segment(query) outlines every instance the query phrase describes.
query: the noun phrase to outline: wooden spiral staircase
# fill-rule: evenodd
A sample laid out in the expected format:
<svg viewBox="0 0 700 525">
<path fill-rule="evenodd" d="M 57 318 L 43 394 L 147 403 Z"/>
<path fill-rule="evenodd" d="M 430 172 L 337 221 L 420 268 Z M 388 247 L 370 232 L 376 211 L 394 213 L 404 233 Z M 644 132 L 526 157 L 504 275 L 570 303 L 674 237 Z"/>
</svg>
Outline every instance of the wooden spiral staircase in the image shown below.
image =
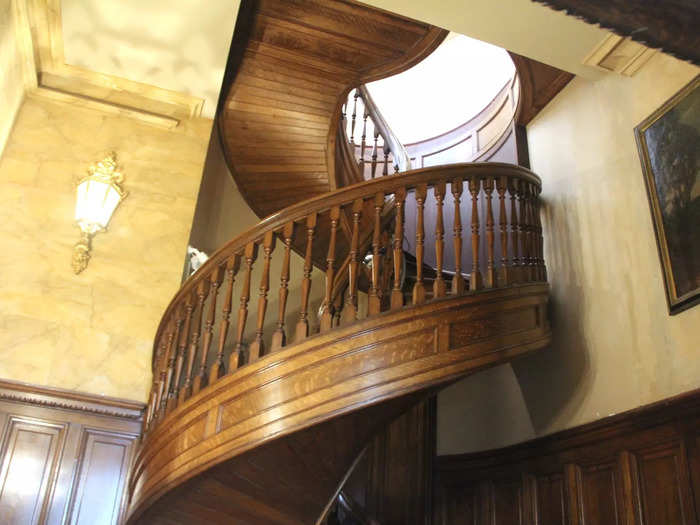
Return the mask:
<svg viewBox="0 0 700 525">
<path fill-rule="evenodd" d="M 237 29 L 238 60 L 219 118 L 221 135 L 233 176 L 253 209 L 268 217 L 221 248 L 184 284 L 166 309 L 155 338 L 152 388 L 140 450 L 133 465 L 129 485 L 129 524 L 222 523 L 290 524 L 336 523 L 351 512 L 338 493 L 365 446 L 382 427 L 420 400 L 458 378 L 544 347 L 551 341 L 546 309 L 548 296 L 539 217 L 540 178 L 525 168 L 503 163 L 469 163 L 412 170 L 384 176 L 340 187 L 365 177 L 342 133 L 341 107 L 353 85 L 397 72 L 424 57 L 444 36 L 444 31 L 349 2 L 264 0 L 244 6 Z M 401 154 L 387 146 L 384 167 Z"/>
</svg>

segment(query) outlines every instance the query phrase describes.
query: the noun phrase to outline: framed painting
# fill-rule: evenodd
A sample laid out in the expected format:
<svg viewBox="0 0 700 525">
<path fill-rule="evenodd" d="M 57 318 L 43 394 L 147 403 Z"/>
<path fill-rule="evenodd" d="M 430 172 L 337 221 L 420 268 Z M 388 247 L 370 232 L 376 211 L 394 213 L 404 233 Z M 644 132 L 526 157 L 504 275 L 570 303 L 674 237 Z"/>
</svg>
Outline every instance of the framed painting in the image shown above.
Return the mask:
<svg viewBox="0 0 700 525">
<path fill-rule="evenodd" d="M 663 273 L 669 313 L 673 315 L 700 302 L 700 88 L 700 74 L 692 81 L 635 128 L 635 135 L 641 160 Z"/>
</svg>

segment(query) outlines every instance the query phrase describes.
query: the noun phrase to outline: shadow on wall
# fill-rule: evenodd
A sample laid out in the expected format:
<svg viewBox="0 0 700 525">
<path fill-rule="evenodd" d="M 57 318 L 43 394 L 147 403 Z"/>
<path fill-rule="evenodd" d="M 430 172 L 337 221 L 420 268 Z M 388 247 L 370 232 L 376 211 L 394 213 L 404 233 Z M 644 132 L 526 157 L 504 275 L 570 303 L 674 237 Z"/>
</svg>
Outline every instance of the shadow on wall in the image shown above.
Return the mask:
<svg viewBox="0 0 700 525">
<path fill-rule="evenodd" d="M 552 345 L 547 349 L 527 355 L 513 362 L 512 366 L 519 383 L 536 435 L 547 434 L 558 420 L 565 419 L 580 406 L 586 387 L 585 383 L 590 377 L 590 350 L 583 331 L 584 300 L 585 296 L 580 287 L 574 280 L 576 275 L 582 275 L 581 260 L 577 258 L 569 258 L 568 254 L 581 253 L 580 243 L 578 214 L 565 212 L 574 205 L 572 200 L 562 196 L 557 203 L 542 201 L 544 231 L 549 233 L 545 238 L 545 259 L 548 265 L 556 269 L 557 280 L 550 279 L 551 288 L 549 310 L 549 317 L 552 328 Z M 557 243 L 557 251 L 546 248 L 548 243 Z M 571 292 L 572 288 L 580 291 L 574 296 Z"/>
</svg>

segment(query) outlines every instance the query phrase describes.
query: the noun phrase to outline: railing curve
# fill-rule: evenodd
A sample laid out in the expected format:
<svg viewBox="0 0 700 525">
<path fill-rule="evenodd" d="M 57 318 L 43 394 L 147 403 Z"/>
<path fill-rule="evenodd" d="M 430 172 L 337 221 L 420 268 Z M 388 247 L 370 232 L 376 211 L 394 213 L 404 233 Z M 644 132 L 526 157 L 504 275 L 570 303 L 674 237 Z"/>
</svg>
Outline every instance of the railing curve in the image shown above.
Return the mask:
<svg viewBox="0 0 700 525">
<path fill-rule="evenodd" d="M 298 203 L 272 215 L 225 245 L 185 282 L 166 309 L 154 341 L 153 384 L 145 421 L 145 430 L 203 388 L 244 365 L 312 335 L 380 313 L 486 288 L 502 288 L 521 283 L 546 281 L 539 210 L 540 178 L 525 168 L 503 163 L 471 163 L 421 169 L 360 183 Z M 337 247 L 342 235 L 350 247 L 343 293 L 336 293 Z M 401 277 L 405 245 L 411 245 L 418 263 L 409 289 L 402 288 Z M 429 284 L 422 272 L 428 240 L 435 263 L 435 279 Z M 312 259 L 315 241 L 326 252 L 326 268 L 314 269 Z M 452 276 L 446 277 L 445 254 L 450 247 L 453 259 Z M 272 270 L 279 281 L 276 297 L 270 297 Z M 451 225 L 445 226 L 444 209 L 449 204 L 453 209 Z M 323 304 L 318 320 L 313 320 L 313 301 Z M 306 247 L 301 258 L 291 247 L 296 243 Z M 372 241 L 362 245 L 360 240 L 369 228 Z M 416 210 L 413 218 L 404 212 L 409 204 Z M 394 217 L 387 218 L 387 202 Z M 371 266 L 361 263 L 371 255 Z M 248 312 L 251 300 L 256 310 Z"/>
</svg>

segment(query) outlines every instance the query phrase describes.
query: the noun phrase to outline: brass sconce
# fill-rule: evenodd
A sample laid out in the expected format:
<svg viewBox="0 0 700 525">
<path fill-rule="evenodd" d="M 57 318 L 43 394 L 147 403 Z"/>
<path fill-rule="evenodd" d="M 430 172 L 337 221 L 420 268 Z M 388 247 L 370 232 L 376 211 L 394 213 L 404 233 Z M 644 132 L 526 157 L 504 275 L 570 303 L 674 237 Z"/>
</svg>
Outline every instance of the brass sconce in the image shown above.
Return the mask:
<svg viewBox="0 0 700 525">
<path fill-rule="evenodd" d="M 118 170 L 115 152 L 88 168 L 88 175 L 78 181 L 76 191 L 76 201 L 75 220 L 81 230 L 81 240 L 75 244 L 72 259 L 73 273 L 78 274 L 86 268 L 90 258 L 91 244 L 92 237 L 98 232 L 105 230 L 115 209 L 127 194 L 120 186 L 123 181 L 123 176 Z"/>
</svg>

